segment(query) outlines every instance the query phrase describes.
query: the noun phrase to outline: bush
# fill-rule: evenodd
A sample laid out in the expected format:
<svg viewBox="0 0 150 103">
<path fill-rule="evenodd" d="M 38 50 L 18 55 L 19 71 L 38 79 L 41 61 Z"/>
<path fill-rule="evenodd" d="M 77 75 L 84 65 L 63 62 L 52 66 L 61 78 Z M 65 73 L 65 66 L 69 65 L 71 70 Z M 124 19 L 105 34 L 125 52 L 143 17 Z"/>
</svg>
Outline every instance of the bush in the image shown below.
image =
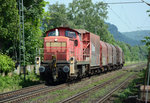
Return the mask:
<svg viewBox="0 0 150 103">
<path fill-rule="evenodd" d="M 4 54 L 0 53 L 0 72 L 3 73 L 8 74 L 6 73 L 10 72 L 14 70 L 15 64 L 13 60 L 8 56 Z"/>
<path fill-rule="evenodd" d="M 19 75 L 14 74 L 10 77 L 11 76 L 1 76 L 0 74 L 0 93 L 2 93 L 16 90 L 26 87 L 34 85 L 40 84 L 40 78 L 36 75 L 32 73 L 28 73 L 30 74 L 26 75 L 26 79 L 24 82 L 24 78 L 23 75 L 19 76 Z"/>
</svg>

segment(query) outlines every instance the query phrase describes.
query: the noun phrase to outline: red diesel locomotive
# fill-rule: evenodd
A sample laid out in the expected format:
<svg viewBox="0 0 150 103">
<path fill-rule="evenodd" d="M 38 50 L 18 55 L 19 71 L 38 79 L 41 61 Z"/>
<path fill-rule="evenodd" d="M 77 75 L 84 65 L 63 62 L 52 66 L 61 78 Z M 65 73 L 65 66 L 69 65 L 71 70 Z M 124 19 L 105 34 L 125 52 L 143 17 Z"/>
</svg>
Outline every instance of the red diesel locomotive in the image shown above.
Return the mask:
<svg viewBox="0 0 150 103">
<path fill-rule="evenodd" d="M 41 65 L 39 69 L 41 77 L 45 79 L 48 82 L 61 81 L 65 81 L 69 79 L 77 78 L 79 77 L 80 78 L 84 77 L 88 75 L 93 75 L 93 74 L 102 72 L 110 70 L 122 68 L 122 67 L 124 63 L 124 58 L 122 50 L 120 47 L 111 45 L 111 44 L 101 41 L 99 36 L 85 30 L 79 29 L 73 29 L 66 27 L 59 27 L 50 30 L 46 32 L 46 36 L 44 39 L 44 46 L 43 59 L 41 63 Z"/>
</svg>

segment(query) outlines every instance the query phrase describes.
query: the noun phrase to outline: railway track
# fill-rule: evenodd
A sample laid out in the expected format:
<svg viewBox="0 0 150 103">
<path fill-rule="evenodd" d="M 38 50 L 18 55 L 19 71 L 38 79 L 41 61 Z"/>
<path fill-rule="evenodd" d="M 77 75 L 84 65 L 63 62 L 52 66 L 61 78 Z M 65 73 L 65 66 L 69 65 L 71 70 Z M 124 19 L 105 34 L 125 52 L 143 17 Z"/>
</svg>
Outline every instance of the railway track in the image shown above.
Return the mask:
<svg viewBox="0 0 150 103">
<path fill-rule="evenodd" d="M 18 90 L 9 92 L 0 94 L 0 101 L 4 100 L 5 99 L 17 96 L 24 93 L 28 93 L 28 92 L 42 88 L 47 87 L 45 84 L 40 84 L 38 85 L 31 86 Z"/>
<path fill-rule="evenodd" d="M 15 103 L 24 101 L 29 99 L 40 95 L 45 93 L 57 90 L 61 88 L 67 87 L 66 86 L 66 84 L 62 84 L 55 87 L 56 86 L 46 86 L 41 88 L 37 86 L 37 88 L 32 88 L 34 87 L 29 88 L 31 87 L 26 88 L 23 90 L 14 91 L 7 94 L 6 92 L 4 95 L 2 93 L 1 96 L 0 103 L 4 103 L 8 102 Z M 29 90 L 28 91 L 28 92 L 23 91 L 29 89 L 31 89 Z M 4 97 L 7 96 L 8 95 L 8 97 Z"/>
<path fill-rule="evenodd" d="M 111 91 L 97 101 L 96 103 L 105 103 L 113 94 L 113 93 L 117 91 L 123 87 L 127 84 L 129 80 L 133 79 L 137 76 L 133 75 L 129 77 L 125 80 L 125 81 L 121 83 Z"/>
<path fill-rule="evenodd" d="M 119 85 L 114 88 L 109 92 L 99 99 L 96 103 L 109 103 L 109 98 L 111 98 L 115 92 L 119 90 L 129 84 L 129 81 L 135 79 L 136 77 L 137 72 L 136 74 L 135 72 L 135 74 L 130 76 L 125 80 L 119 84 Z M 141 65 L 143 66 L 139 66 L 142 67 L 146 65 Z"/>
<path fill-rule="evenodd" d="M 95 86 L 89 89 L 79 93 L 68 98 L 62 101 L 59 102 L 62 103 L 69 103 L 76 102 L 74 103 L 78 102 L 77 103 L 82 101 L 84 97 L 85 98 L 88 97 L 88 94 L 95 92 L 100 89 L 105 87 L 106 86 L 110 85 L 111 83 L 116 81 L 124 76 L 128 74 L 128 72 L 127 72 L 123 74 L 122 74 L 103 83 Z M 112 94 L 123 86 L 131 79 L 135 78 L 135 75 L 137 74 L 135 74 L 130 76 L 123 82 L 122 82 L 115 88 L 107 94 L 96 103 L 104 103 Z M 145 66 L 143 65 L 141 66 L 139 67 L 141 67 Z M 134 69 L 138 68 L 136 67 L 134 68 L 132 69 Z"/>
<path fill-rule="evenodd" d="M 69 103 L 81 101 L 79 100 L 82 99 L 87 95 L 90 93 L 102 88 L 106 87 L 105 86 L 110 84 L 110 83 L 115 81 L 119 78 L 123 77 L 125 75 L 123 74 L 122 74 L 118 76 L 114 78 L 113 78 L 110 80 L 99 85 L 97 85 L 85 91 L 81 92 L 77 94 L 62 101 L 59 103 Z"/>
<path fill-rule="evenodd" d="M 1 94 L 0 95 L 0 103 L 11 102 L 11 103 L 22 102 L 26 100 L 28 100 L 35 97 L 45 94 L 49 92 L 56 91 L 54 90 L 62 89 L 68 86 L 67 82 L 66 84 L 62 84 L 55 86 L 47 86 L 44 84 L 37 85 L 24 88 L 20 90 L 9 92 Z M 103 85 L 104 85 L 105 84 L 100 84 L 102 85 L 99 85 L 99 87 Z M 106 84 L 105 82 L 106 85 L 108 82 L 112 82 L 110 81 L 109 80 Z M 112 81 L 115 80 L 116 79 L 112 79 Z"/>
</svg>

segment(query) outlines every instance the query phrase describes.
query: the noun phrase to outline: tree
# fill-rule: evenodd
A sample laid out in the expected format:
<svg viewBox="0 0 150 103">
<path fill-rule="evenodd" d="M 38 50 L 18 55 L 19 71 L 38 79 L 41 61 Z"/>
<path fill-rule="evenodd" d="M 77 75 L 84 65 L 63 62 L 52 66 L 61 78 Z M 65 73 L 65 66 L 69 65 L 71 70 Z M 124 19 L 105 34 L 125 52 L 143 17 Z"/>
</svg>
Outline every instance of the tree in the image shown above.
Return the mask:
<svg viewBox="0 0 150 103">
<path fill-rule="evenodd" d="M 110 38 L 112 37 L 108 31 L 107 29 L 107 25 L 104 22 L 105 19 L 107 19 L 107 5 L 102 2 L 99 2 L 95 4 L 91 2 L 93 1 L 91 0 L 73 0 L 73 2 L 69 4 L 68 20 L 73 21 L 74 26 L 73 24 L 71 27 L 76 28 L 85 29 L 98 35 L 102 38 L 100 39 L 108 42 L 111 42 L 112 39 Z"/>
<path fill-rule="evenodd" d="M 14 55 L 13 52 L 13 51 L 16 47 L 16 45 L 18 41 L 18 34 L 19 22 L 19 18 L 17 6 L 16 0 L 0 0 L 0 46 L 1 52 L 2 52 L 6 53 L 12 57 Z"/>
<path fill-rule="evenodd" d="M 49 6 L 48 12 L 45 14 L 43 25 L 44 25 L 44 31 L 57 27 L 61 26 L 66 25 L 68 24 L 67 13 L 66 8 L 64 4 L 58 4 L 58 1 L 56 4 L 50 5 Z"/>
<path fill-rule="evenodd" d="M 143 38 L 145 39 L 141 41 L 144 42 L 147 47 L 148 47 L 149 54 L 150 56 L 150 36 L 147 36 Z M 147 10 L 147 12 L 150 12 L 150 10 Z M 150 14 L 149 15 L 150 17 Z"/>
<path fill-rule="evenodd" d="M 0 59 L 1 57 L 0 62 L 0 73 L 5 73 L 6 76 L 8 74 L 6 73 L 13 71 L 15 66 L 15 64 L 12 59 L 8 56 L 4 54 L 0 53 Z"/>
<path fill-rule="evenodd" d="M 145 44 L 148 48 L 150 51 L 150 37 L 148 36 L 144 37 L 146 39 L 141 41 L 146 43 Z"/>
<path fill-rule="evenodd" d="M 42 36 L 42 32 L 40 28 L 41 26 L 41 20 L 43 19 L 44 9 L 43 7 L 47 4 L 46 3 L 44 0 L 24 0 L 24 20 L 25 20 L 24 24 L 25 28 L 24 27 L 25 40 L 26 56 L 26 60 L 27 64 L 31 64 L 34 63 L 36 51 L 36 48 L 38 48 L 42 47 L 42 40 L 39 38 Z"/>
<path fill-rule="evenodd" d="M 141 42 L 145 42 L 147 47 L 148 47 L 150 53 L 150 36 L 148 36 L 144 38 L 146 39 Z M 150 10 L 147 10 L 147 12 L 150 12 Z M 149 15 L 150 17 L 150 14 Z"/>
<path fill-rule="evenodd" d="M 102 2 L 99 2 L 95 4 L 90 0 L 73 0 L 73 2 L 69 4 L 69 6 L 67 9 L 64 4 L 58 4 L 58 3 L 51 5 L 49 5 L 49 9 L 47 13 L 46 14 L 43 25 L 44 30 L 47 30 L 55 27 L 64 26 L 68 26 L 71 28 L 81 29 L 85 29 L 91 32 L 95 33 L 100 36 L 102 40 L 109 42 L 115 41 L 112 35 L 111 36 L 107 29 L 107 25 L 104 22 L 105 19 L 107 19 L 107 5 Z"/>
<path fill-rule="evenodd" d="M 17 52 L 18 55 L 19 53 L 19 31 L 19 7 L 17 7 L 17 4 L 19 4 L 19 0 L 0 0 L 0 39 L 0 46 L 1 52 L 6 53 L 11 57 L 15 56 L 13 51 Z M 34 60 L 36 49 L 41 47 L 42 42 L 40 39 L 42 32 L 40 28 L 41 26 L 41 21 L 43 17 L 44 9 L 43 7 L 47 4 L 46 3 L 44 0 L 24 0 L 24 23 L 25 29 L 24 27 L 25 39 L 26 56 L 26 60 L 29 64 L 29 62 L 34 62 Z"/>
</svg>

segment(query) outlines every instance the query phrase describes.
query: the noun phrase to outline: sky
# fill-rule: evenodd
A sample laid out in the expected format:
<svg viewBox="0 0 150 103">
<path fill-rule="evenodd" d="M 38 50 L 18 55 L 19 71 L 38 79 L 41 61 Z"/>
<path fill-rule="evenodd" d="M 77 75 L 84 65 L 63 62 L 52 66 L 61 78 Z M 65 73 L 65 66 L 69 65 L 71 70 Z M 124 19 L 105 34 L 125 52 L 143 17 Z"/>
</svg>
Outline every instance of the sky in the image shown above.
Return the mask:
<svg viewBox="0 0 150 103">
<path fill-rule="evenodd" d="M 108 19 L 105 21 L 108 22 L 117 26 L 119 31 L 122 32 L 127 32 L 141 30 L 150 30 L 150 17 L 147 16 L 150 14 L 145 11 L 150 10 L 150 6 L 149 6 L 144 3 L 136 3 L 132 4 L 109 4 L 108 11 Z M 93 3 L 98 3 L 96 2 L 102 1 L 107 3 L 122 2 L 141 2 L 141 0 L 92 0 Z M 57 2 L 60 4 L 65 4 L 67 6 L 73 1 L 71 0 L 44 0 L 49 2 L 49 4 L 55 4 Z M 145 2 L 150 3 L 150 0 L 144 0 Z M 49 6 L 46 6 L 45 10 L 47 10 L 47 7 Z"/>
</svg>

